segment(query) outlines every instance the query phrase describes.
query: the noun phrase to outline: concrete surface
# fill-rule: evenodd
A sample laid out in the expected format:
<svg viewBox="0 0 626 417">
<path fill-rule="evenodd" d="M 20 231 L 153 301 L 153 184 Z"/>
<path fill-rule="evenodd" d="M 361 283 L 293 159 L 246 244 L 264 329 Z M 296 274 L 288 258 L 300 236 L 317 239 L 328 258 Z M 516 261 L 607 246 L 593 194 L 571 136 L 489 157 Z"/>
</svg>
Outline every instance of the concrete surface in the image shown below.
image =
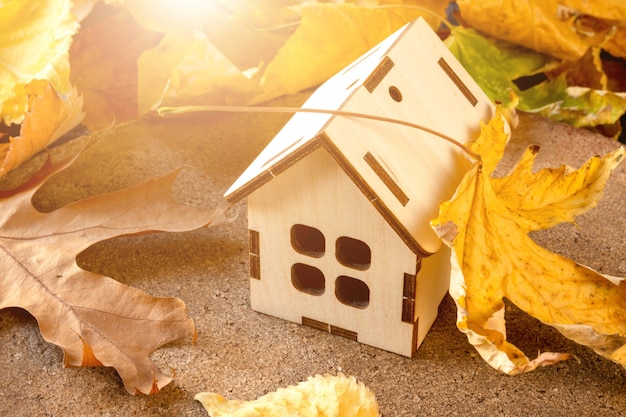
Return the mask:
<svg viewBox="0 0 626 417">
<path fill-rule="evenodd" d="M 238 220 L 225 226 L 176 234 L 158 234 L 112 239 L 89 247 L 77 258 L 81 266 L 159 296 L 182 297 L 196 323 L 199 337 L 195 346 L 188 339 L 169 344 L 151 355 L 158 366 L 175 374 L 175 380 L 156 396 L 128 396 L 113 368 L 62 369 L 62 350 L 42 340 L 34 318 L 19 308 L 0 311 L 0 416 L 207 416 L 193 396 L 200 391 L 218 392 L 230 398 L 253 399 L 275 389 L 305 380 L 310 374 L 343 372 L 357 377 L 376 393 L 384 417 L 445 416 L 618 416 L 626 414 L 625 369 L 577 345 L 510 305 L 507 312 L 509 338 L 532 357 L 539 351 L 571 352 L 578 358 L 517 377 L 501 375 L 485 364 L 455 326 L 455 308 L 449 296 L 440 305 L 440 315 L 415 358 L 410 359 L 254 312 L 249 307 L 245 202 L 240 202 Z M 181 165 L 189 166 L 176 183 L 174 193 L 179 202 L 205 207 L 226 206 L 220 196 L 290 116 L 271 114 L 210 115 L 116 126 L 95 145 L 85 151 L 71 168 L 55 177 L 37 194 L 34 202 L 41 210 L 52 210 L 77 199 L 142 182 L 152 176 L 161 175 Z M 568 224 L 533 236 L 541 244 L 606 273 L 626 277 L 626 164 L 622 164 L 607 185 L 605 197 L 597 208 L 578 219 L 578 227 Z M 593 154 L 606 152 L 618 145 L 595 134 L 524 115 L 509 150 L 514 156 L 529 142 L 545 145 L 539 162 L 551 165 L 564 162 L 577 165 Z M 295 96 L 273 104 L 298 106 L 304 96 Z M 54 153 L 76 149 L 76 141 L 56 147 Z M 35 159 L 20 171 L 25 172 L 37 163 Z"/>
</svg>

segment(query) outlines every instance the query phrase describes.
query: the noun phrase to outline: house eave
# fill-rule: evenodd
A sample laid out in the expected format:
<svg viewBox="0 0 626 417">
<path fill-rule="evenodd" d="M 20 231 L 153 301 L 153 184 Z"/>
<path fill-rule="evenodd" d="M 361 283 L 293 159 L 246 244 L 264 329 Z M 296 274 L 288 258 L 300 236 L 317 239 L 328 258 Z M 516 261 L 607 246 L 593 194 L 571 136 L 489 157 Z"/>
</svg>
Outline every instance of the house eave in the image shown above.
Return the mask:
<svg viewBox="0 0 626 417">
<path fill-rule="evenodd" d="M 327 151 L 356 186 L 376 209 L 383 218 L 396 233 L 400 237 L 410 250 L 420 257 L 427 257 L 434 253 L 424 249 L 402 223 L 393 213 L 367 182 L 350 163 L 340 150 L 337 148 L 329 136 L 322 132 L 316 138 L 316 142 L 321 143 Z"/>
<path fill-rule="evenodd" d="M 234 204 L 246 197 L 257 189 L 265 184 L 319 147 L 320 143 L 318 139 L 319 135 L 309 140 L 295 151 L 287 154 L 273 164 L 265 167 L 263 171 L 255 176 L 249 181 L 240 186 L 235 189 L 227 191 L 224 196 L 227 202 Z"/>
</svg>

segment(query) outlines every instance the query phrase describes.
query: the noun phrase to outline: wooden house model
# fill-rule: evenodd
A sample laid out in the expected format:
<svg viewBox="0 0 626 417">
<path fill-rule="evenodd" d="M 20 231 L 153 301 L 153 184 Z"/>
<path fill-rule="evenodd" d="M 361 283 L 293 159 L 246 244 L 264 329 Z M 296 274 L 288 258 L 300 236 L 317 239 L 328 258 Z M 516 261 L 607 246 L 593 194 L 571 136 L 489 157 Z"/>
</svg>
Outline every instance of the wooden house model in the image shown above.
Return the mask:
<svg viewBox="0 0 626 417">
<path fill-rule="evenodd" d="M 439 203 L 450 198 L 470 163 L 457 147 L 433 135 L 414 128 L 373 120 L 329 114 L 296 113 L 224 195 L 232 203 L 248 197 L 251 307 L 256 311 L 354 339 L 362 343 L 407 356 L 413 356 L 436 317 L 439 304 L 448 288 L 450 268 L 449 252 L 430 228 L 429 221 L 437 216 Z M 318 88 L 302 107 L 355 112 L 388 117 L 422 125 L 465 143 L 479 135 L 480 123 L 493 117 L 493 105 L 427 24 L 420 19 L 406 25 Z"/>
</svg>

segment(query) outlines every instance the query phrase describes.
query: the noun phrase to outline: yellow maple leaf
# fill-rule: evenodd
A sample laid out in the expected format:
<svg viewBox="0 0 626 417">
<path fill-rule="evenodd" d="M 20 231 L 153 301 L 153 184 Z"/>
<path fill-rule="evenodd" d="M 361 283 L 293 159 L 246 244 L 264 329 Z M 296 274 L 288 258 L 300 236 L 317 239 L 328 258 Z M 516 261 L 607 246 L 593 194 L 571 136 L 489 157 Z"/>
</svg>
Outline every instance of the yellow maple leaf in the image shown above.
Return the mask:
<svg viewBox="0 0 626 417">
<path fill-rule="evenodd" d="M 207 105 L 215 104 L 252 105 L 319 85 L 405 24 L 419 16 L 425 17 L 434 28 L 441 21 L 425 8 L 396 1 L 394 5 L 375 1 L 371 7 L 347 3 L 307 2 L 295 0 L 281 3 L 279 8 L 271 2 L 244 9 L 235 4 L 233 13 L 225 15 L 223 11 L 215 17 L 214 10 L 200 8 L 195 15 L 182 18 L 186 25 L 185 30 L 180 29 L 180 24 L 166 23 L 156 9 L 139 18 L 139 22 L 149 29 L 162 31 L 165 35 L 157 47 L 145 51 L 139 59 L 139 112 L 145 113 L 160 106 Z M 119 0 L 134 16 L 138 16 L 153 4 L 144 0 Z"/>
<path fill-rule="evenodd" d="M 261 83 L 265 91 L 264 95 L 255 99 L 256 103 L 283 94 L 292 94 L 309 87 L 321 84 L 342 68 L 346 66 L 408 22 L 422 15 L 434 28 L 439 22 L 423 10 L 400 6 L 395 7 L 366 7 L 349 4 L 306 3 L 295 9 L 301 16 L 300 24 L 265 69 Z"/>
<path fill-rule="evenodd" d="M 78 29 L 78 23 L 72 12 L 72 2 L 67 0 L 46 0 L 35 2 L 27 0 L 16 0 L 0 3 L 0 75 L 0 116 L 6 124 L 21 123 L 27 108 L 27 98 L 23 90 L 25 85 L 35 79 L 48 80 L 59 93 L 65 94 L 70 92 L 68 50 L 74 34 Z"/>
<path fill-rule="evenodd" d="M 602 157 L 594 157 L 577 170 L 566 167 L 546 169 L 533 173 L 531 169 L 539 147 L 533 146 L 528 148 L 517 165 L 507 177 L 493 179 L 492 174 L 503 153 L 507 138 L 504 121 L 499 114 L 482 128 L 481 136 L 470 148 L 482 158 L 465 176 L 452 199 L 441 205 L 439 217 L 432 221 L 433 228 L 452 250 L 452 271 L 450 292 L 458 307 L 457 326 L 491 366 L 507 374 L 517 374 L 570 357 L 566 354 L 546 352 L 532 361 L 506 339 L 503 297 L 508 299 L 530 315 L 551 326 L 578 343 L 592 347 L 598 353 L 626 367 L 626 286 L 619 278 L 603 275 L 539 246 L 527 235 L 529 231 L 547 228 L 566 221 L 573 221 L 575 216 L 595 206 L 612 171 L 623 159 L 626 152 L 622 147 Z"/>
<path fill-rule="evenodd" d="M 295 386 L 279 389 L 252 401 L 228 400 L 219 394 L 206 392 L 197 394 L 194 398 L 201 402 L 210 417 L 255 417 L 259 416 L 270 417 L 290 416 L 313 417 L 331 416 L 342 417 L 380 417 L 377 401 L 373 393 L 364 385 L 356 381 L 355 377 L 349 377 L 342 374 L 335 376 L 326 374 L 311 377 Z"/>
<path fill-rule="evenodd" d="M 240 104 L 256 94 L 260 90 L 256 82 L 249 79 L 212 44 L 203 31 L 197 30 L 192 34 L 170 32 L 165 35 L 158 46 L 143 53 L 138 61 L 139 74 L 138 87 L 139 113 L 146 113 L 160 106 L 170 106 L 204 104 Z"/>
<path fill-rule="evenodd" d="M 27 99 L 27 108 L 21 128 L 19 137 L 9 137 L 9 143 L 0 145 L 0 177 L 12 170 L 41 150 L 58 139 L 64 134 L 80 123 L 84 115 L 82 111 L 82 99 L 74 89 L 67 95 L 61 96 L 55 91 L 51 83 L 45 80 L 33 80 L 24 87 L 24 94 Z"/>
</svg>

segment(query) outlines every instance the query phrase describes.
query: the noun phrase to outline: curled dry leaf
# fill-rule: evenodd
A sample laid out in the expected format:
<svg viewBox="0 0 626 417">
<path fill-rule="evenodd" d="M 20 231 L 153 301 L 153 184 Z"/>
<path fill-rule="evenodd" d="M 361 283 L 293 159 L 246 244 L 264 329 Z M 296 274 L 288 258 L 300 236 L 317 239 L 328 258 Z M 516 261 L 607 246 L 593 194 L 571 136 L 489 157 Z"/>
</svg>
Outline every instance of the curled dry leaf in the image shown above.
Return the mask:
<svg viewBox="0 0 626 417">
<path fill-rule="evenodd" d="M 292 416 L 311 417 L 333 416 L 338 417 L 380 417 L 378 406 L 374 393 L 353 377 L 349 377 L 342 374 L 335 376 L 326 374 L 311 377 L 295 386 L 282 388 L 251 401 L 229 400 L 216 393 L 200 393 L 195 396 L 196 400 L 200 401 L 208 413 L 210 417 L 255 417 L 259 416 L 270 417 Z"/>
<path fill-rule="evenodd" d="M 506 339 L 503 297 L 508 299 L 530 315 L 558 330 L 567 337 L 626 367 L 626 287 L 619 278 L 606 276 L 538 246 L 528 235 L 530 231 L 548 228 L 562 222 L 572 222 L 576 216 L 595 206 L 612 171 L 624 158 L 626 151 L 622 147 L 602 157 L 594 157 L 576 171 L 566 166 L 532 172 L 532 166 L 539 148 L 532 146 L 528 148 L 517 165 L 507 177 L 495 178 L 491 176 L 504 151 L 507 135 L 502 118 L 499 114 L 483 127 L 480 138 L 470 147 L 482 157 L 482 163 L 474 166 L 466 175 L 459 186 L 453 199 L 441 205 L 439 217 L 432 222 L 433 228 L 452 250 L 452 271 L 450 292 L 458 307 L 457 326 L 491 366 L 507 374 L 517 374 L 570 358 L 568 354 L 545 352 L 533 361 Z"/>
<path fill-rule="evenodd" d="M 19 307 L 29 311 L 37 320 L 44 339 L 63 348 L 65 366 L 110 366 L 116 369 L 129 393 L 153 394 L 171 381 L 150 361 L 149 354 L 166 343 L 185 337 L 193 337 L 195 333 L 193 321 L 188 317 L 185 305 L 180 299 L 155 297 L 106 277 L 80 269 L 74 260 L 77 254 L 96 242 L 116 236 L 161 231 L 185 231 L 225 221 L 221 211 L 206 210 L 178 205 L 171 196 L 171 187 L 177 172 L 135 187 L 78 201 L 49 213 L 41 213 L 32 206 L 31 198 L 44 181 L 64 166 L 48 164 L 24 186 L 0 194 L 3 209 L 0 213 L 0 270 L 0 308 Z"/>
<path fill-rule="evenodd" d="M 9 137 L 9 144 L 0 144 L 0 158 L 3 162 L 0 166 L 0 178 L 58 139 L 81 122 L 84 115 L 82 111 L 83 98 L 78 96 L 76 89 L 72 89 L 70 93 L 62 96 L 57 93 L 50 82 L 43 80 L 33 80 L 24 87 L 24 91 L 27 98 L 27 110 L 20 131 L 20 137 Z"/>
</svg>

